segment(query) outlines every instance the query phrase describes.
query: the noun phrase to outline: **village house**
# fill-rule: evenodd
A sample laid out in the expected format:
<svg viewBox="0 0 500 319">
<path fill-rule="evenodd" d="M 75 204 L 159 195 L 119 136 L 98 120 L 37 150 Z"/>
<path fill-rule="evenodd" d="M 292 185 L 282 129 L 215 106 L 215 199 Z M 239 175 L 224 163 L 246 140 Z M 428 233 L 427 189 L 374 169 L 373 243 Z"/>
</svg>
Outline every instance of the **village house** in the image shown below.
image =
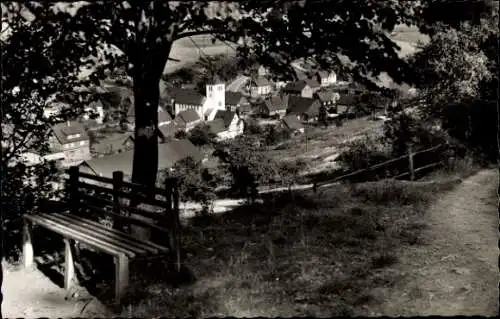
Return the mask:
<svg viewBox="0 0 500 319">
<path fill-rule="evenodd" d="M 235 112 L 227 111 L 217 111 L 214 120 L 222 119 L 224 123 L 225 131 L 219 133 L 222 139 L 230 139 L 234 138 L 239 135 L 243 134 L 244 128 L 244 123 Z"/>
<path fill-rule="evenodd" d="M 283 89 L 283 93 L 291 95 L 298 96 L 306 98 L 312 98 L 313 94 L 313 87 L 312 89 L 306 81 L 307 80 L 300 80 L 298 81 L 292 82 L 287 84 Z"/>
<path fill-rule="evenodd" d="M 260 97 L 262 97 L 270 95 L 272 90 L 272 83 L 266 78 L 261 76 L 254 79 L 253 79 L 249 82 L 250 96 L 255 98 Z"/>
<path fill-rule="evenodd" d="M 85 112 L 83 116 L 83 120 L 86 121 L 95 121 L 96 124 L 103 124 L 104 118 L 104 107 L 102 102 L 99 98 L 98 100 L 91 103 L 84 108 Z M 90 113 L 94 113 L 91 116 Z"/>
<path fill-rule="evenodd" d="M 319 100 L 310 98 L 306 98 L 298 96 L 290 96 L 288 104 L 287 115 L 291 114 L 297 117 L 300 121 L 311 122 L 317 120 L 319 115 L 319 111 L 321 104 Z"/>
<path fill-rule="evenodd" d="M 161 106 L 158 106 L 158 126 L 162 126 L 167 124 L 171 122 L 172 121 L 172 117 L 171 116 L 165 108 Z M 135 128 L 135 107 L 134 105 L 130 105 L 127 112 L 126 121 L 126 125 L 128 130 L 133 131 Z"/>
<path fill-rule="evenodd" d="M 78 164 L 91 158 L 90 149 L 90 139 L 83 125 L 76 121 L 70 121 L 57 124 L 51 127 L 51 133 L 49 140 L 50 149 L 52 153 L 64 153 L 64 158 L 62 164 L 64 166 L 69 166 Z"/>
<path fill-rule="evenodd" d="M 316 74 L 317 79 L 321 86 L 322 87 L 327 87 L 333 85 L 337 82 L 337 76 L 335 72 L 321 71 L 317 71 Z"/>
<path fill-rule="evenodd" d="M 122 171 L 126 181 L 130 181 L 132 175 L 133 155 L 133 150 L 114 155 L 87 160 L 79 165 L 80 171 L 98 176 L 112 178 L 113 171 Z M 171 168 L 180 161 L 188 157 L 192 158 L 197 162 L 201 162 L 203 157 L 199 150 L 187 139 L 175 140 L 168 143 L 158 145 L 158 171 Z"/>
<path fill-rule="evenodd" d="M 249 104 L 248 100 L 240 92 L 236 92 L 226 91 L 225 95 L 225 99 L 226 109 L 227 110 L 234 112 L 236 112 L 241 106 Z"/>
<path fill-rule="evenodd" d="M 286 114 L 287 109 L 288 105 L 288 95 L 277 95 L 265 100 L 259 107 L 259 114 L 264 117 L 272 117 L 283 118 Z"/>
<path fill-rule="evenodd" d="M 337 100 L 341 97 L 338 93 L 330 91 L 331 90 L 322 90 L 320 91 L 319 91 L 314 94 L 314 98 L 318 99 L 320 101 L 321 105 L 327 108 L 328 109 L 335 108 Z"/>
<path fill-rule="evenodd" d="M 200 123 L 202 122 L 202 120 L 194 109 L 190 109 L 179 112 L 178 114 L 177 114 L 174 120 L 175 125 L 181 130 L 185 131 L 187 132 L 191 130 Z"/>
<path fill-rule="evenodd" d="M 90 149 L 91 153 L 93 157 L 100 157 L 107 156 L 126 151 L 133 149 L 134 143 L 134 138 L 132 134 L 128 133 L 114 133 L 110 134 L 107 134 L 103 136 L 96 136 L 91 140 Z M 95 133 L 96 135 L 99 133 Z"/>
<path fill-rule="evenodd" d="M 281 125 L 284 129 L 288 130 L 293 134 L 303 134 L 305 130 L 304 125 L 298 120 L 296 116 L 292 115 L 286 115 L 281 121 Z"/>
</svg>

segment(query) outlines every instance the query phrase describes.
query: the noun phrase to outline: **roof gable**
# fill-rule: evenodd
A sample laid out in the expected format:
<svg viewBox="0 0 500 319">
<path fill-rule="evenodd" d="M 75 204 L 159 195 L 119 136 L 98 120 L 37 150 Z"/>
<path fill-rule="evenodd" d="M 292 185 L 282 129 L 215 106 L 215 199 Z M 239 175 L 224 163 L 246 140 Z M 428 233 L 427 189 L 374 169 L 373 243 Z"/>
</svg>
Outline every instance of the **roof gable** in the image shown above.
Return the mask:
<svg viewBox="0 0 500 319">
<path fill-rule="evenodd" d="M 173 89 L 172 89 L 168 92 L 168 96 L 172 99 L 173 99 L 176 104 L 197 105 L 202 106 L 205 100 L 205 97 L 197 91 L 192 89 L 188 89 L 177 88 Z"/>
<path fill-rule="evenodd" d="M 307 82 L 304 80 L 300 80 L 298 81 L 292 82 L 287 84 L 285 87 L 285 91 L 298 93 L 302 92 L 302 90 L 308 86 Z"/>
<path fill-rule="evenodd" d="M 209 126 L 211 132 L 215 134 L 217 134 L 225 131 L 226 129 L 225 124 L 223 119 L 219 118 L 217 119 L 216 119 L 207 123 Z"/>
<path fill-rule="evenodd" d="M 64 144 L 81 141 L 88 140 L 89 138 L 87 133 L 83 125 L 76 121 L 71 121 L 69 122 L 59 123 L 55 125 L 51 128 L 58 141 L 62 144 Z M 70 135 L 79 135 L 80 136 L 69 139 Z"/>
<path fill-rule="evenodd" d="M 243 96 L 240 92 L 236 92 L 226 91 L 225 95 L 225 99 L 226 105 L 236 105 L 240 104 L 241 100 L 242 100 Z"/>
<path fill-rule="evenodd" d="M 214 119 L 222 119 L 226 128 L 230 126 L 236 115 L 236 113 L 231 111 L 223 110 L 219 110 L 215 115 Z"/>
<path fill-rule="evenodd" d="M 303 129 L 304 128 L 303 124 L 299 121 L 295 115 L 286 115 L 282 120 L 282 121 L 285 125 L 287 127 L 290 129 L 297 130 Z"/>
</svg>

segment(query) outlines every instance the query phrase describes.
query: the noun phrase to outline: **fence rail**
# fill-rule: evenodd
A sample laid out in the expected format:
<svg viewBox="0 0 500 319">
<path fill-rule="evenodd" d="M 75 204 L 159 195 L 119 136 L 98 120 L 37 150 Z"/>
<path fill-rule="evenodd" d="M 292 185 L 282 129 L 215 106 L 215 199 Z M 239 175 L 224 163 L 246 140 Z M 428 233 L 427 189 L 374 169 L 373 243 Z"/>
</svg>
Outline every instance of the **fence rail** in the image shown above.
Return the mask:
<svg viewBox="0 0 500 319">
<path fill-rule="evenodd" d="M 380 163 L 374 165 L 370 167 L 362 169 L 319 181 L 315 182 L 315 187 L 327 184 L 343 181 L 359 182 L 371 180 L 381 176 L 398 179 L 405 177 L 412 176 L 416 173 L 439 166 L 444 164 L 442 160 L 440 151 L 446 150 L 447 146 L 443 144 L 438 145 L 424 150 L 422 150 L 415 152 L 409 151 L 409 154 L 405 155 Z M 405 169 L 407 171 L 400 172 Z"/>
</svg>

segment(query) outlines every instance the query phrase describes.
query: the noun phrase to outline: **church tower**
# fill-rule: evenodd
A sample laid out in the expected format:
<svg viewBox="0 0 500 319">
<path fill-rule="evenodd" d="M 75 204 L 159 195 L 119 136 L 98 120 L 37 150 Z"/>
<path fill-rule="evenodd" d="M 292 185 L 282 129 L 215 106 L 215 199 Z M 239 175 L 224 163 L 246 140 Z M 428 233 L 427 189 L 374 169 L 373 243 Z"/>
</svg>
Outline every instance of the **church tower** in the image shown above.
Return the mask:
<svg viewBox="0 0 500 319">
<path fill-rule="evenodd" d="M 206 84 L 206 103 L 204 109 L 205 120 L 210 120 L 214 116 L 211 116 L 207 119 L 206 116 L 207 116 L 206 112 L 209 111 L 214 114 L 215 114 L 217 110 L 225 110 L 225 83 L 218 81 L 213 84 Z"/>
</svg>

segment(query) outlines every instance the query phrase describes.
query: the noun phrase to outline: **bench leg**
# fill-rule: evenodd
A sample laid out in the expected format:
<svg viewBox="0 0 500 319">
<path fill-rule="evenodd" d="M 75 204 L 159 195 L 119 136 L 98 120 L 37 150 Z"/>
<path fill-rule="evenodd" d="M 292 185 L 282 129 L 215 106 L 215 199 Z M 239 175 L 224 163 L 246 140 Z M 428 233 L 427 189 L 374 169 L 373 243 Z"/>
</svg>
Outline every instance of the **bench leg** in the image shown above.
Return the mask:
<svg viewBox="0 0 500 319">
<path fill-rule="evenodd" d="M 29 222 L 25 220 L 23 227 L 23 259 L 24 267 L 27 268 L 31 267 L 33 265 L 34 255 L 32 243 L 32 239 L 31 226 Z"/>
<path fill-rule="evenodd" d="M 120 304 L 122 298 L 126 292 L 127 288 L 129 284 L 129 258 L 123 255 L 118 256 L 120 257 L 114 257 L 115 269 L 115 303 Z"/>
<path fill-rule="evenodd" d="M 64 284 L 64 288 L 67 290 L 71 287 L 75 276 L 74 265 L 74 261 L 71 246 L 71 241 L 68 239 L 64 239 L 65 245 L 65 269 Z"/>
</svg>

